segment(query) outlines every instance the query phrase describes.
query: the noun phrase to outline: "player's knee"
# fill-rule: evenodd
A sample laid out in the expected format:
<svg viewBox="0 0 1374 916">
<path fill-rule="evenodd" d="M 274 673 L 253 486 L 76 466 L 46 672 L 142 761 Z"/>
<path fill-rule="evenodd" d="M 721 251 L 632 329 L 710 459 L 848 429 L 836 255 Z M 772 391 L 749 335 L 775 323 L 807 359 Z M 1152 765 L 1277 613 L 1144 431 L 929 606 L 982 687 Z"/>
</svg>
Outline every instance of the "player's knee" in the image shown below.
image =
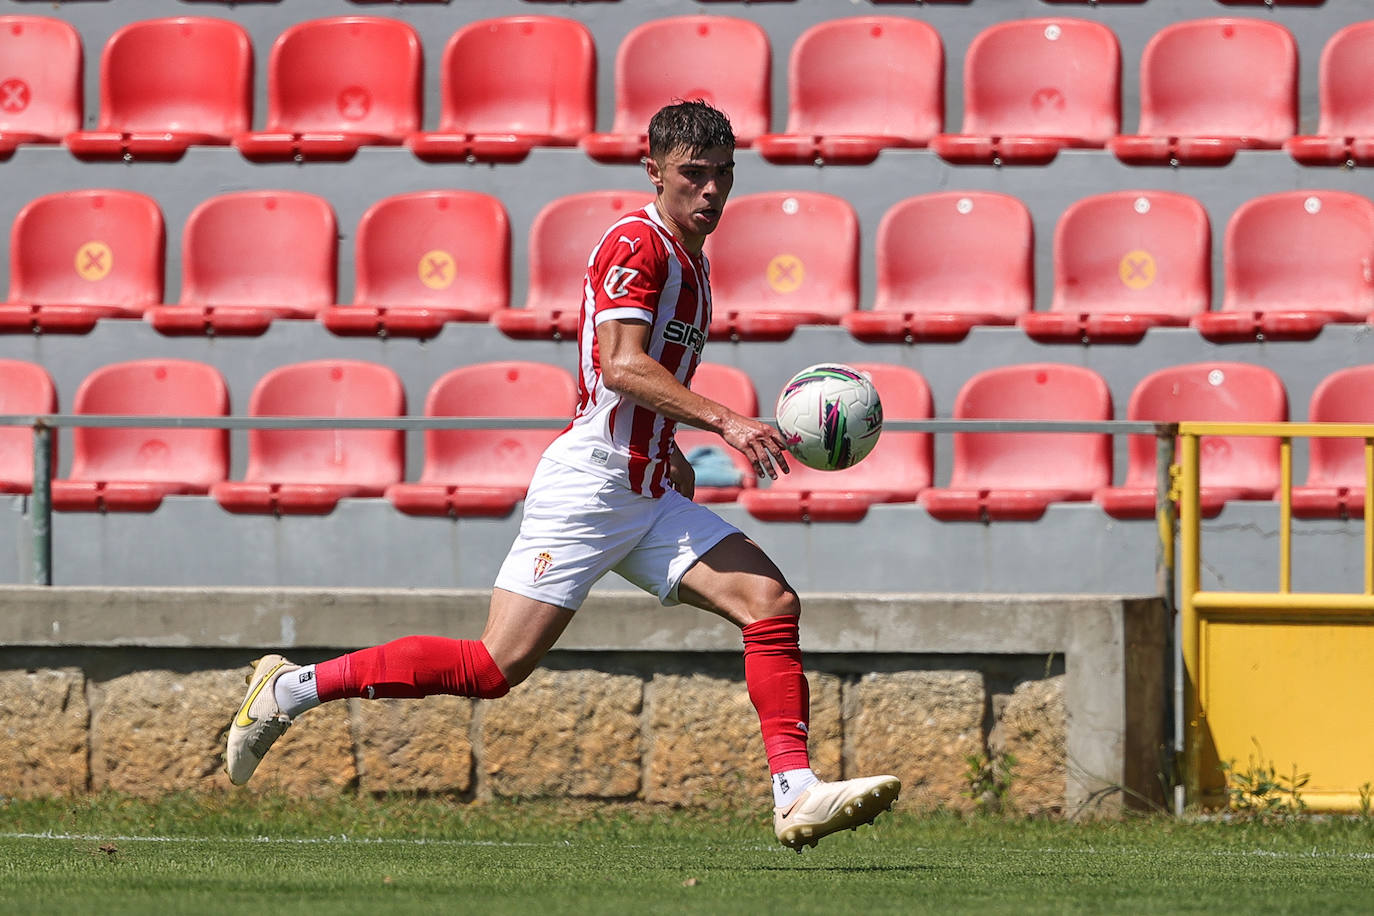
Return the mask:
<svg viewBox="0 0 1374 916">
<path fill-rule="evenodd" d="M 757 590 L 749 596 L 749 602 L 742 615 L 749 622 L 774 617 L 787 615 L 799 617 L 801 612 L 800 598 L 792 588 L 783 582 L 769 581 L 767 585 Z"/>
</svg>

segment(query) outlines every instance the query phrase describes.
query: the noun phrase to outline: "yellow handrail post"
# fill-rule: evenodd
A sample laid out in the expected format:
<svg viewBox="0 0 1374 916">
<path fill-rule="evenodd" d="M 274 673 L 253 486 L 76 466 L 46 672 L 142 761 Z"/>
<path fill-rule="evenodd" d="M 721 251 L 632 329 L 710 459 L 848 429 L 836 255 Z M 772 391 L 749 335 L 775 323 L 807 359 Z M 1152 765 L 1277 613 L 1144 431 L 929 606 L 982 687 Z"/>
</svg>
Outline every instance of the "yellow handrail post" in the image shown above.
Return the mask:
<svg viewBox="0 0 1374 916">
<path fill-rule="evenodd" d="M 1364 523 L 1364 594 L 1374 596 L 1374 438 L 1366 438 L 1364 450 L 1365 466 L 1365 494 L 1363 518 Z"/>
<path fill-rule="evenodd" d="M 1180 536 L 1182 555 L 1181 584 L 1181 634 L 1184 671 L 1183 684 L 1185 724 L 1184 733 L 1184 767 L 1185 805 L 1196 803 L 1200 797 L 1200 774 L 1202 714 L 1199 689 L 1199 621 L 1192 601 L 1200 583 L 1199 451 L 1197 434 L 1188 431 L 1185 424 L 1180 426 Z"/>
<path fill-rule="evenodd" d="M 1285 436 L 1280 439 L 1280 538 L 1279 591 L 1283 594 L 1291 593 L 1292 535 L 1291 491 L 1292 485 L 1292 438 Z"/>
</svg>

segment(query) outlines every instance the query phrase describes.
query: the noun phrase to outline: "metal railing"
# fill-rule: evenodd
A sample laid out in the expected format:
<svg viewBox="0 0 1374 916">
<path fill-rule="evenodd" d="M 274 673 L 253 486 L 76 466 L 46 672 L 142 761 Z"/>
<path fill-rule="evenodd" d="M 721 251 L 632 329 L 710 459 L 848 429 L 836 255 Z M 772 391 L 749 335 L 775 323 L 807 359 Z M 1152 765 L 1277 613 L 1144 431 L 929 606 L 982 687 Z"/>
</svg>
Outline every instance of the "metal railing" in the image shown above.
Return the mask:
<svg viewBox="0 0 1374 916">
<path fill-rule="evenodd" d="M 53 476 L 54 434 L 60 428 L 105 428 L 264 430 L 306 429 L 325 430 L 360 429 L 418 431 L 445 430 L 502 430 L 563 429 L 569 418 L 382 417 L 374 418 L 305 417 L 190 417 L 79 415 L 56 414 L 48 415 L 0 415 L 0 427 L 30 427 L 34 436 L 34 479 L 30 509 L 33 544 L 33 583 L 52 585 L 52 505 L 50 485 Z M 1021 420 L 885 419 L 884 433 L 1028 433 L 1148 435 L 1156 439 L 1156 506 L 1157 532 L 1155 559 L 1157 593 L 1172 613 L 1175 606 L 1175 453 L 1178 424 L 1129 421 L 1041 421 Z M 1174 734 L 1176 710 L 1172 677 L 1164 680 L 1165 735 Z M 1165 652 L 1171 664 L 1176 664 L 1177 651 L 1171 633 Z M 757 418 L 772 424 L 773 417 Z"/>
<path fill-rule="evenodd" d="M 304 429 L 327 430 L 352 429 L 418 431 L 441 430 L 497 430 L 560 429 L 569 423 L 568 417 L 378 417 L 356 418 L 324 417 L 263 417 L 231 416 L 185 417 L 158 415 L 14 414 L 0 416 L 0 427 L 31 427 L 34 435 L 34 470 L 31 513 L 34 584 L 50 585 L 52 580 L 52 508 L 50 482 L 53 478 L 54 432 L 63 428 L 120 428 L 266 430 Z M 1157 582 L 1173 607 L 1173 503 L 1168 500 L 1168 468 L 1173 464 L 1176 424 L 1128 421 L 955 420 L 947 419 L 915 420 L 886 419 L 883 426 L 886 432 L 954 433 L 959 432 L 1010 433 L 1048 432 L 1052 433 L 1143 434 L 1157 437 L 1160 482 L 1157 499 L 1161 535 L 1156 557 Z M 773 418 L 758 418 L 771 423 Z"/>
</svg>

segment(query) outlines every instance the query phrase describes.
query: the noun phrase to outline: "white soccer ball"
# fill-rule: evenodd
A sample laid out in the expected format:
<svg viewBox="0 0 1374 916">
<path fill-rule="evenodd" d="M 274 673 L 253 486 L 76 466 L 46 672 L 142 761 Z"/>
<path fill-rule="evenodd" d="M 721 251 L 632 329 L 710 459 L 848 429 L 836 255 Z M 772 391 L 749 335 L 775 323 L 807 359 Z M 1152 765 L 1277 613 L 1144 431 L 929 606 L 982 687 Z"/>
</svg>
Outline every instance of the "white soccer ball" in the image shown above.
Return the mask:
<svg viewBox="0 0 1374 916">
<path fill-rule="evenodd" d="M 881 432 L 883 416 L 880 397 L 868 376 L 844 364 L 823 363 L 808 367 L 795 375 L 783 388 L 776 405 L 775 418 L 792 455 L 805 466 L 820 470 L 838 470 L 850 467 L 868 455 L 876 444 Z"/>
</svg>

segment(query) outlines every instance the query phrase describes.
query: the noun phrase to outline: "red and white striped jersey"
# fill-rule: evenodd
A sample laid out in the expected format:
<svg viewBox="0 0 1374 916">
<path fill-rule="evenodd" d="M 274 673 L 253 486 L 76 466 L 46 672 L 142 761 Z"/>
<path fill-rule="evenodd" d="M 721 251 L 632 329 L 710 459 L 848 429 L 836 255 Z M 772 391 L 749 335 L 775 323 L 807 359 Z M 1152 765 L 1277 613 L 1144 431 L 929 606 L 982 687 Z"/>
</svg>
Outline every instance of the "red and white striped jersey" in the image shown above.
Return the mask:
<svg viewBox="0 0 1374 916">
<path fill-rule="evenodd" d="M 579 335 L 578 405 L 571 425 L 547 448 L 546 457 L 622 484 L 643 496 L 660 497 L 669 487 L 669 459 L 676 422 L 607 389 L 603 383 L 595 327 L 608 320 L 637 319 L 651 324 L 646 350 L 684 385 L 689 385 L 705 343 L 711 310 L 708 264 L 704 256 L 690 254 L 669 231 L 652 203 L 624 216 L 611 226 L 591 253 L 585 277 Z"/>
</svg>

